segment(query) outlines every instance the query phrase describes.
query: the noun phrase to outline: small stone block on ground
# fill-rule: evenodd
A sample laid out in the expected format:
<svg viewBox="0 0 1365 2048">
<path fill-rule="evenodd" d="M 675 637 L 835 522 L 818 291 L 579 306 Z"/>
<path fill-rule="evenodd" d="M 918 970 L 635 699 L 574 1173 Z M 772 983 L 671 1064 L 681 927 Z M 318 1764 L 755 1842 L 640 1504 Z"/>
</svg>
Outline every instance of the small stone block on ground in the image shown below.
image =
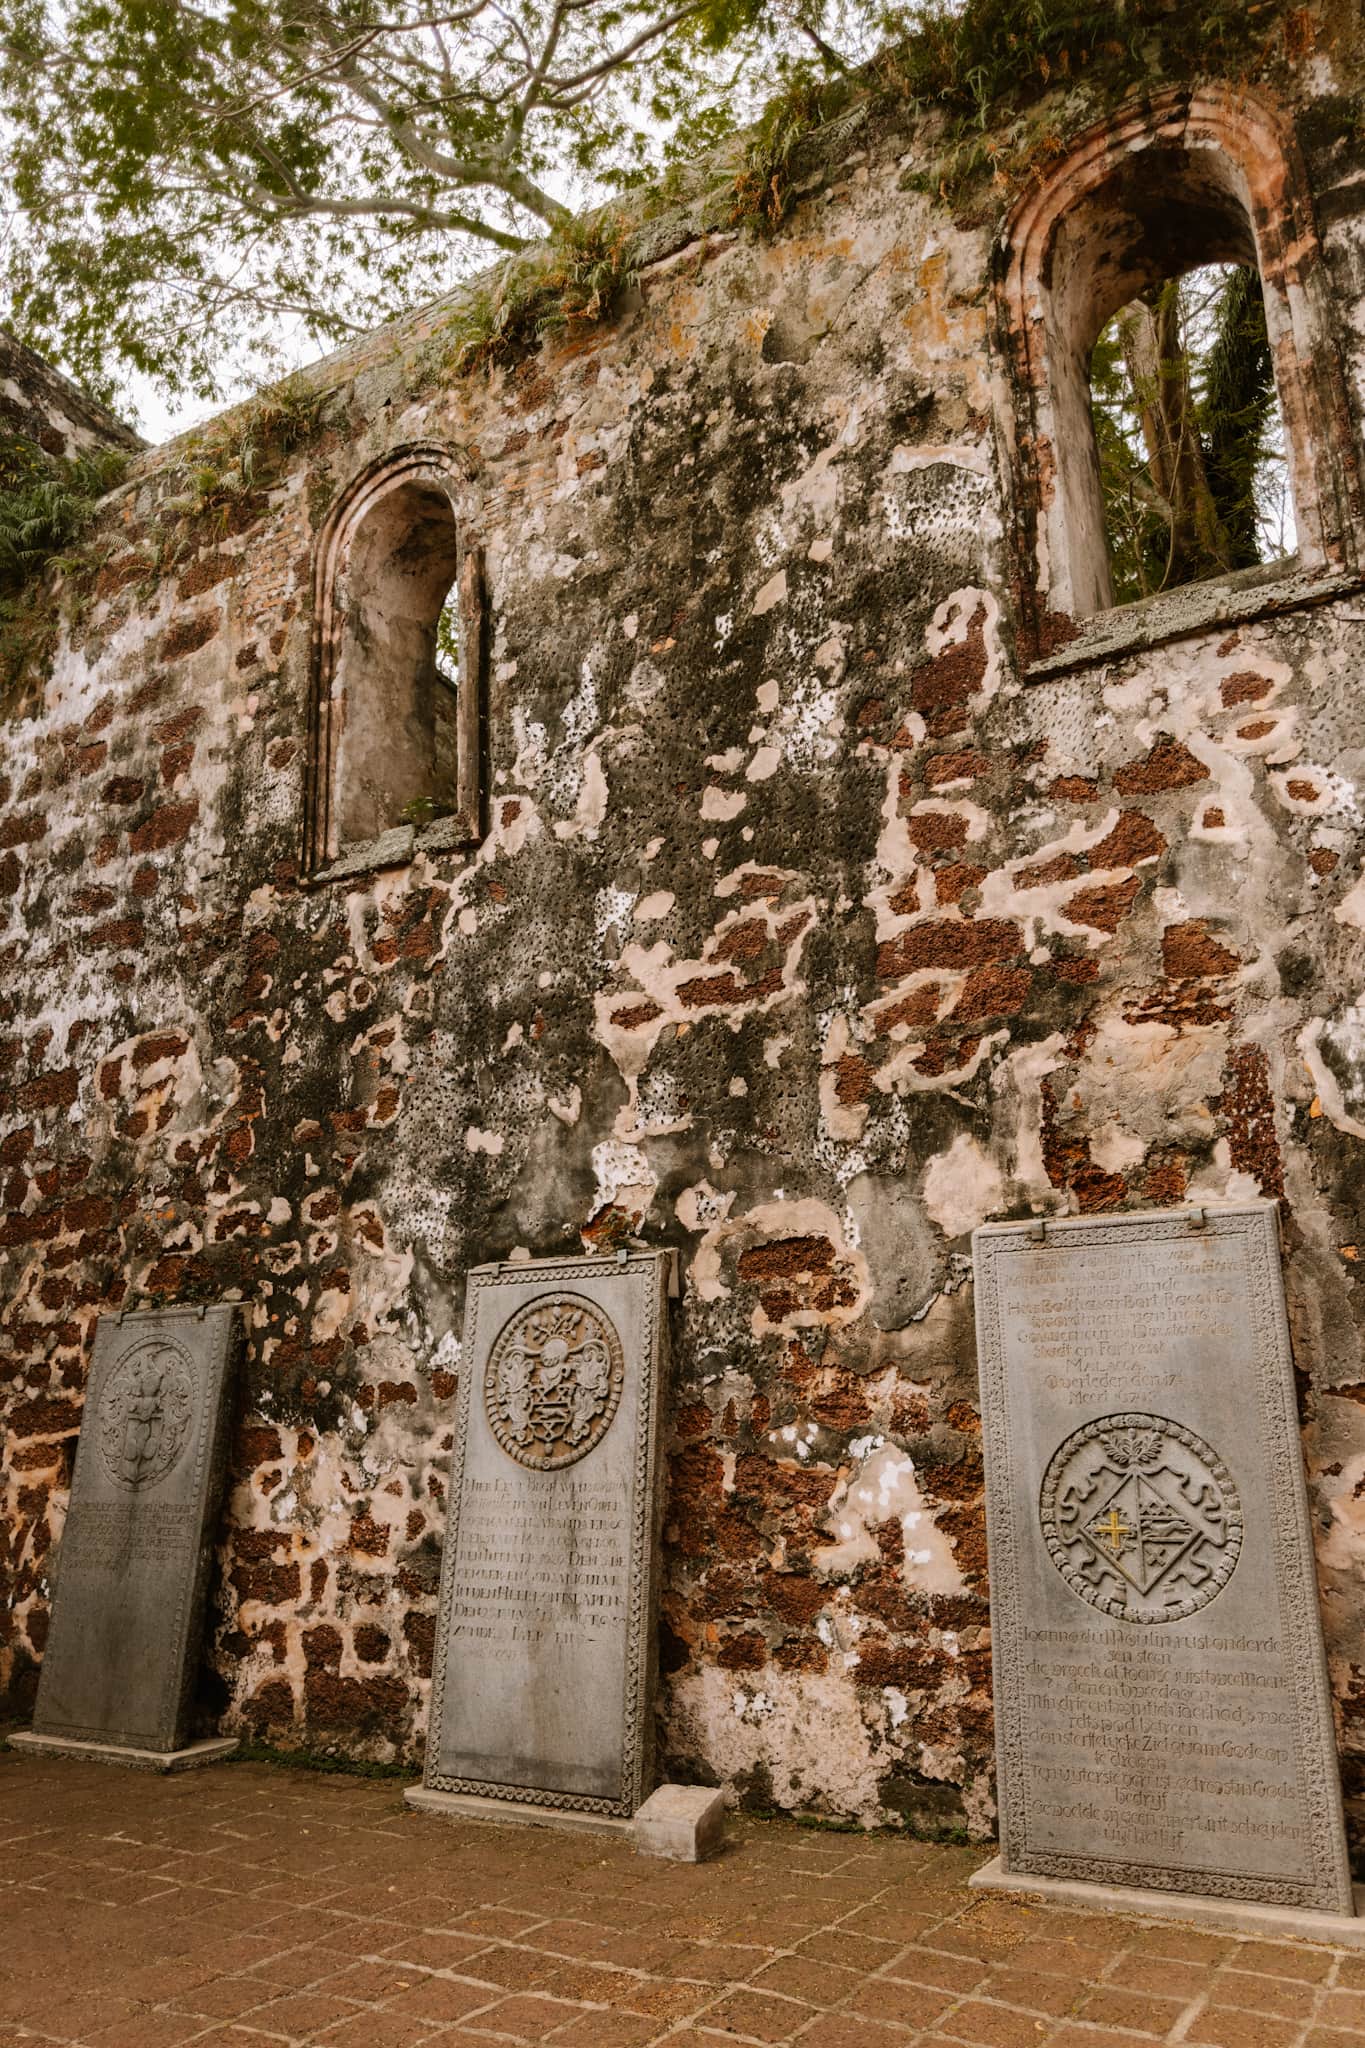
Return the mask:
<svg viewBox="0 0 1365 2048">
<path fill-rule="evenodd" d="M 633 1824 L 636 1853 L 681 1862 L 700 1863 L 719 1853 L 724 1844 L 726 1804 L 724 1791 L 713 1788 L 667 1784 L 659 1787 L 636 1813 Z"/>
</svg>

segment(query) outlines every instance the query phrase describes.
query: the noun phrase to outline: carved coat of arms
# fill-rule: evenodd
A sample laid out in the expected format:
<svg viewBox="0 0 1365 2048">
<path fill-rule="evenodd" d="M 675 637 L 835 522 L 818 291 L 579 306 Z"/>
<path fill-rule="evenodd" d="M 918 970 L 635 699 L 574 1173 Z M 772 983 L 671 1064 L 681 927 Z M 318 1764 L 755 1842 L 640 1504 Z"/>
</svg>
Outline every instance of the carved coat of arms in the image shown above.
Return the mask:
<svg viewBox="0 0 1365 2048">
<path fill-rule="evenodd" d="M 180 1349 L 155 1338 L 137 1346 L 117 1366 L 104 1386 L 97 1422 L 97 1438 L 105 1469 L 115 1481 L 130 1488 L 155 1483 L 171 1470 L 184 1448 L 194 1410 L 193 1386 L 188 1364 Z"/>
<path fill-rule="evenodd" d="M 485 1411 L 495 1438 L 508 1455 L 530 1469 L 555 1469 L 577 1461 L 593 1449 L 611 1423 L 619 1401 L 623 1376 L 622 1350 L 616 1329 L 601 1307 L 577 1295 L 559 1294 L 535 1301 L 517 1312 L 501 1330 L 490 1351 L 484 1386 Z"/>
<path fill-rule="evenodd" d="M 1095 1420 L 1065 1439 L 1050 1461 L 1041 1489 L 1040 1520 L 1049 1555 L 1069 1587 L 1091 1605 L 1126 1621 L 1149 1623 L 1187 1618 L 1211 1601 L 1228 1582 L 1237 1563 L 1243 1537 L 1243 1511 L 1230 1473 L 1215 1451 L 1194 1432 L 1167 1419 L 1149 1414 L 1124 1414 Z"/>
</svg>

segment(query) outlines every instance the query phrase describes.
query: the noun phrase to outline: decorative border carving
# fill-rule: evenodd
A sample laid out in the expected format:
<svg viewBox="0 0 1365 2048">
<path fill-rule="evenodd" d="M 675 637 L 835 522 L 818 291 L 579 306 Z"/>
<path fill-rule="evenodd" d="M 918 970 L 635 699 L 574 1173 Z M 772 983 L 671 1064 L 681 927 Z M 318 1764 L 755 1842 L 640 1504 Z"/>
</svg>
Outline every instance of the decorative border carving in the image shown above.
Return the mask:
<svg viewBox="0 0 1365 2048">
<path fill-rule="evenodd" d="M 658 1580 L 657 1536 L 661 1513 L 657 1482 L 663 1380 L 666 1369 L 661 1318 L 670 1255 L 652 1251 L 616 1261 L 582 1260 L 512 1264 L 474 1270 L 469 1277 L 460 1383 L 447 1492 L 447 1516 L 423 1783 L 428 1789 L 563 1810 L 629 1818 L 647 1797 L 653 1742 L 651 1695 L 655 1647 L 653 1622 Z M 638 1277 L 645 1285 L 630 1522 L 630 1551 L 620 1796 L 613 1799 L 458 1777 L 439 1771 L 439 1736 L 443 1719 L 453 1585 L 452 1570 L 466 1456 L 480 1304 L 488 1290 L 536 1282 L 549 1292 L 582 1284 L 586 1269 L 618 1278 Z"/>
<path fill-rule="evenodd" d="M 974 1235 L 977 1340 L 982 1400 L 1002 1869 L 1137 1888 L 1235 1898 L 1349 1914 L 1353 1911 L 1329 1684 L 1322 1641 L 1317 1587 L 1278 1251 L 1276 1203 L 1206 1210 L 1204 1236 L 1242 1242 L 1255 1343 L 1256 1391 L 1273 1497 L 1266 1507 L 1278 1600 L 1285 1681 L 1294 1712 L 1296 1772 L 1315 1870 L 1306 1880 L 1249 1878 L 1236 1871 L 1194 1871 L 1117 1859 L 1076 1856 L 1032 1848 L 1023 1692 L 1013 1675 L 1024 1663 L 1019 1561 L 1014 1537 L 1011 1447 L 1001 1317 L 998 1251 L 1055 1254 L 1060 1248 L 1189 1240 L 1190 1212 L 1166 1211 L 1096 1222 L 1064 1220 L 1048 1223 L 1046 1239 L 1037 1243 L 1028 1224 L 986 1226 Z"/>
</svg>

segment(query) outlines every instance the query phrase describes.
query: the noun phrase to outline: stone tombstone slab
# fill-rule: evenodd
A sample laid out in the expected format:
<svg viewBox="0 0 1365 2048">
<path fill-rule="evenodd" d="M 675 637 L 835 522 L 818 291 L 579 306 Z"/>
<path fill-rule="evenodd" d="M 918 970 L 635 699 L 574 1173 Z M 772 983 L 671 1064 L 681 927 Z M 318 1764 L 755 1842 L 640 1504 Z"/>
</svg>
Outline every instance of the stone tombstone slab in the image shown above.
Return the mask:
<svg viewBox="0 0 1365 2048">
<path fill-rule="evenodd" d="M 172 1752 L 183 1748 L 197 1667 L 204 1601 L 226 1465 L 231 1375 L 240 1329 L 235 1303 L 199 1308 L 167 1308 L 99 1319 L 67 1515 L 58 1561 L 51 1622 L 39 1683 L 33 1734 L 145 1751 Z"/>
<path fill-rule="evenodd" d="M 464 1795 L 567 1815 L 629 1818 L 649 1793 L 658 1520 L 656 1472 L 671 1254 L 649 1254 L 489 1265 L 471 1272 L 450 1482 L 424 1789 L 411 1795 L 414 1804 L 442 1810 L 432 1795 Z"/>
<path fill-rule="evenodd" d="M 1353 1910 L 1280 1267 L 1276 1206 L 1269 1203 L 983 1228 L 975 1232 L 976 1310 L 983 1397 L 1002 1872 L 1347 1915 Z"/>
</svg>

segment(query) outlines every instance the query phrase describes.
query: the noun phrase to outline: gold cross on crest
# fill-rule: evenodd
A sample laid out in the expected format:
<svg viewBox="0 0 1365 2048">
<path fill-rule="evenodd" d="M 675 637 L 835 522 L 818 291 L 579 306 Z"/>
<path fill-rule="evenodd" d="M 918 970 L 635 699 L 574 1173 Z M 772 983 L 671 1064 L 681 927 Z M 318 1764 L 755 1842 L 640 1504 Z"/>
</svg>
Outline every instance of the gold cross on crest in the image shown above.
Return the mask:
<svg viewBox="0 0 1365 2048">
<path fill-rule="evenodd" d="M 1093 1525 L 1096 1533 L 1106 1539 L 1116 1556 L 1122 1547 L 1124 1539 L 1133 1533 L 1127 1524 L 1123 1522 L 1116 1509 L 1111 1508 L 1107 1520 Z"/>
</svg>

